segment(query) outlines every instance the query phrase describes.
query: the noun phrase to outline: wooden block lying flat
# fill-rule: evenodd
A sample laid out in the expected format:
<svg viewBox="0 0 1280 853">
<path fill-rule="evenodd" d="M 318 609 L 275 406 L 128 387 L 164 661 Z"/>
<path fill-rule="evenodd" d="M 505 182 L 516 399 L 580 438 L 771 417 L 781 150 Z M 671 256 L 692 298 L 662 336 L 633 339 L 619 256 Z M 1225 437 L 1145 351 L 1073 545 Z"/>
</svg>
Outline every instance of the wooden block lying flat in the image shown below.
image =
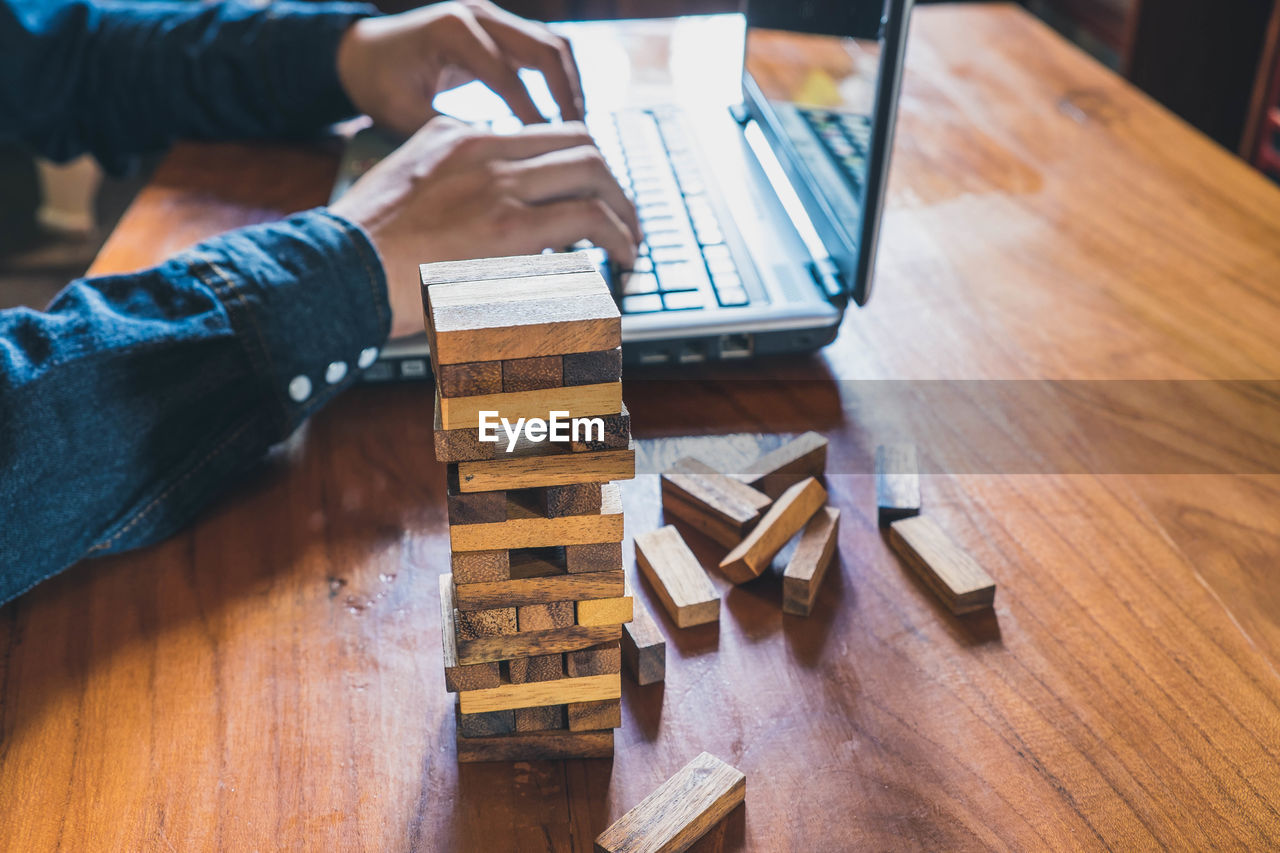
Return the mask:
<svg viewBox="0 0 1280 853">
<path fill-rule="evenodd" d="M 620 597 L 579 601 L 575 603 L 577 624 L 581 626 L 595 626 L 620 625 L 633 619 L 633 597 L 628 595 Z"/>
<path fill-rule="evenodd" d="M 458 608 L 454 618 L 459 641 L 479 638 L 509 635 L 517 632 L 516 607 L 490 607 L 484 608 L 470 608 L 465 610 Z M 457 586 L 455 582 L 454 589 L 454 603 L 457 608 Z"/>
<path fill-rule="evenodd" d="M 811 477 L 788 488 L 777 500 L 748 536 L 720 562 L 720 568 L 732 582 L 741 583 L 759 576 L 790 538 L 801 529 L 826 501 L 827 494 L 821 483 Z"/>
<path fill-rule="evenodd" d="M 577 678 L 565 678 L 549 681 L 514 684 L 504 684 L 494 688 L 459 693 L 459 706 L 462 714 L 577 702 L 596 701 L 620 698 L 621 690 L 620 681 L 616 675 L 600 675 Z"/>
<path fill-rule="evenodd" d="M 994 581 L 971 556 L 958 545 L 928 516 L 917 516 L 892 522 L 889 526 L 889 540 L 894 549 L 939 596 L 952 613 L 962 614 L 992 608 L 996 589 Z"/>
<path fill-rule="evenodd" d="M 828 441 L 820 434 L 810 431 L 752 462 L 736 478 L 775 499 L 793 485 L 809 477 L 821 477 L 825 470 Z"/>
<path fill-rule="evenodd" d="M 719 595 L 694 555 L 676 529 L 670 525 L 635 536 L 635 547 L 637 564 L 654 589 L 663 605 L 677 626 L 681 628 L 718 621 L 720 602 Z"/>
<path fill-rule="evenodd" d="M 552 355 L 522 359 L 501 361 L 501 386 L 499 390 L 503 392 L 513 392 L 530 391 L 561 387 L 563 383 L 562 372 L 562 356 Z"/>
<path fill-rule="evenodd" d="M 772 498 L 734 478 L 724 475 L 697 459 L 687 457 L 680 460 L 661 476 L 661 485 L 665 507 L 669 495 L 677 497 L 685 504 L 707 515 L 732 529 L 738 537 L 730 547 L 742 538 L 772 502 Z"/>
<path fill-rule="evenodd" d="M 806 617 L 811 611 L 819 587 L 836 553 L 840 512 L 836 508 L 824 507 L 809 521 L 785 570 L 783 580 L 783 612 Z"/>
<path fill-rule="evenodd" d="M 567 546 L 565 550 L 567 571 L 572 574 L 587 572 L 609 571 L 622 569 L 622 543 L 614 542 Z"/>
<path fill-rule="evenodd" d="M 550 275 L 568 273 L 584 273 L 596 271 L 596 266 L 586 252 L 574 252 L 453 261 L 445 261 L 420 265 L 420 280 L 424 288 L 434 284 L 453 283 Z"/>
<path fill-rule="evenodd" d="M 436 459 L 441 462 L 485 461 L 500 458 L 510 458 L 512 454 L 506 453 L 507 443 L 480 442 L 478 428 L 444 429 L 440 419 L 440 411 L 437 403 L 433 436 Z M 566 452 L 580 452 L 628 448 L 630 439 L 630 416 L 624 405 L 620 413 L 600 416 L 604 423 L 604 437 L 593 436 L 591 442 L 549 442 L 532 443 L 521 440 L 513 455 L 553 455 Z"/>
<path fill-rule="evenodd" d="M 597 837 L 594 849 L 608 853 L 673 853 L 685 850 L 745 799 L 746 779 L 742 772 L 704 751 Z"/>
<path fill-rule="evenodd" d="M 621 702 L 617 699 L 594 702 L 571 703 L 566 706 L 568 728 L 572 731 L 586 731 L 617 728 L 621 726 Z"/>
<path fill-rule="evenodd" d="M 503 391 L 503 379 L 502 362 L 488 361 L 441 365 L 436 370 L 437 387 L 441 396 L 454 397 L 496 394 Z"/>
<path fill-rule="evenodd" d="M 507 664 L 507 668 L 511 684 L 524 684 L 559 680 L 566 677 L 564 658 L 563 654 L 547 654 L 510 660 Z"/>
<path fill-rule="evenodd" d="M 575 608 L 572 600 L 538 605 L 528 605 L 517 608 L 517 624 L 519 632 L 539 631 L 570 627 L 575 624 Z"/>
<path fill-rule="evenodd" d="M 551 411 L 569 412 L 564 418 L 600 416 L 621 413 L 621 382 L 567 387 L 561 387 L 524 391 L 439 399 L 440 422 L 444 429 L 479 428 L 481 411 L 496 412 L 514 425 L 519 418 L 540 418 L 546 421 Z M 502 449 L 507 445 L 502 429 L 497 427 Z"/>
<path fill-rule="evenodd" d="M 458 718 L 458 733 L 466 737 L 478 737 L 513 734 L 516 730 L 515 712 L 508 710 L 474 714 L 461 714 Z"/>
<path fill-rule="evenodd" d="M 664 517 L 666 521 L 678 520 L 723 546 L 730 549 L 736 546 L 744 538 L 745 532 L 739 527 L 728 524 L 688 502 L 668 490 L 663 490 L 661 496 Z"/>
<path fill-rule="evenodd" d="M 551 730 L 562 730 L 568 728 L 565 705 L 554 705 L 532 708 L 517 709 L 513 711 L 516 732 L 531 732 Z"/>
<path fill-rule="evenodd" d="M 505 491 L 494 491 L 490 492 L 456 493 L 448 492 L 446 496 L 448 524 L 453 525 L 466 525 L 488 523 L 496 523 L 506 521 L 508 499 Z"/>
<path fill-rule="evenodd" d="M 540 499 L 542 515 L 553 518 L 564 516 L 589 514 L 602 512 L 602 483 L 578 483 L 569 485 L 549 487 L 536 491 Z"/>
<path fill-rule="evenodd" d="M 621 347 L 606 351 L 567 354 L 562 356 L 562 368 L 563 384 L 568 386 L 620 381 L 622 376 L 622 354 Z"/>
<path fill-rule="evenodd" d="M 501 682 L 499 665 L 495 662 L 462 664 L 459 659 L 456 628 L 454 618 L 455 612 L 452 593 L 453 587 L 451 575 L 445 574 L 439 577 L 442 641 L 446 690 L 452 692 L 490 688 L 498 686 Z"/>
<path fill-rule="evenodd" d="M 921 497 L 916 448 L 912 444 L 878 445 L 875 456 L 875 467 L 878 520 L 880 526 L 887 526 L 891 521 L 918 515 L 921 509 Z"/>
<path fill-rule="evenodd" d="M 513 549 L 536 548 L 621 541 L 623 537 L 623 517 L 619 486 L 610 482 L 602 489 L 601 510 L 598 514 L 569 515 L 552 518 L 531 514 L 527 517 L 515 517 L 517 513 L 528 511 L 513 501 L 508 502 L 504 511 L 507 520 L 492 523 L 453 525 L 449 528 L 450 546 L 454 552 L 485 551 L 503 548 Z"/>
<path fill-rule="evenodd" d="M 432 284 L 427 289 L 427 315 L 434 360 L 441 365 L 486 360 L 503 360 L 611 349 L 621 345 L 621 316 L 602 277 L 595 271 L 466 282 Z"/>
<path fill-rule="evenodd" d="M 556 731 L 536 732 L 485 738 L 457 738 L 457 760 L 461 763 L 496 761 L 518 761 L 555 760 L 579 758 L 607 758 L 613 756 L 614 730 L 610 728 L 583 732 Z"/>
<path fill-rule="evenodd" d="M 456 644 L 456 656 L 461 665 L 480 664 L 545 654 L 569 652 L 607 642 L 617 641 L 621 636 L 621 625 L 616 624 L 576 625 L 564 628 L 541 631 L 525 631 L 509 635 L 471 639 L 457 639 Z M 496 686 L 487 679 L 484 684 L 477 683 L 473 689 Z"/>
<path fill-rule="evenodd" d="M 585 482 L 606 483 L 610 481 L 632 479 L 635 469 L 635 456 L 634 447 L 623 450 L 609 450 L 497 459 L 493 460 L 457 463 L 457 481 L 461 492 L 490 491 L 504 489 L 519 489 L 566 485 Z"/>
<path fill-rule="evenodd" d="M 641 686 L 662 681 L 665 676 L 665 638 L 644 605 L 638 602 L 634 606 L 634 612 L 631 622 L 624 626 L 620 645 L 624 663 L 637 683 Z"/>
<path fill-rule="evenodd" d="M 505 549 L 484 551 L 460 552 L 451 554 L 451 569 L 456 583 L 469 583 L 505 581 L 510 579 L 510 562 L 509 551 Z"/>
<path fill-rule="evenodd" d="M 624 593 L 624 573 L 620 571 L 529 578 L 507 581 L 455 585 L 455 606 L 466 615 L 467 611 L 487 611 L 504 604 L 511 610 L 511 630 L 502 633 L 515 633 L 515 607 L 522 605 L 621 597 Z"/>
<path fill-rule="evenodd" d="M 621 672 L 621 651 L 618 643 L 614 642 L 564 654 L 565 670 L 569 677 L 578 677 L 590 675 L 617 674 Z"/>
</svg>

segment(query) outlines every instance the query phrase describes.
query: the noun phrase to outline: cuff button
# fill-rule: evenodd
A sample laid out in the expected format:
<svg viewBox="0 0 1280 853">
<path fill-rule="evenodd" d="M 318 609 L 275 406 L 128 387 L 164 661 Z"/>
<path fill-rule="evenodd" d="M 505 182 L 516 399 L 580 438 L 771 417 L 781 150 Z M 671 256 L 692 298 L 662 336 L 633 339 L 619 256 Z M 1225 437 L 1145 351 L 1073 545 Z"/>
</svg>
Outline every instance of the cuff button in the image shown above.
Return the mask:
<svg viewBox="0 0 1280 853">
<path fill-rule="evenodd" d="M 366 369 L 372 365 L 378 355 L 378 348 L 374 347 L 369 347 L 362 350 L 358 355 L 357 364 L 360 369 Z"/>
<path fill-rule="evenodd" d="M 336 384 L 342 381 L 346 377 L 348 370 L 347 363 L 340 361 L 336 361 L 329 364 L 326 370 L 325 379 L 328 384 Z"/>
<path fill-rule="evenodd" d="M 288 386 L 288 392 L 291 399 L 298 403 L 302 403 L 310 396 L 312 389 L 312 385 L 310 379 L 304 375 L 298 375 L 291 380 Z"/>
</svg>

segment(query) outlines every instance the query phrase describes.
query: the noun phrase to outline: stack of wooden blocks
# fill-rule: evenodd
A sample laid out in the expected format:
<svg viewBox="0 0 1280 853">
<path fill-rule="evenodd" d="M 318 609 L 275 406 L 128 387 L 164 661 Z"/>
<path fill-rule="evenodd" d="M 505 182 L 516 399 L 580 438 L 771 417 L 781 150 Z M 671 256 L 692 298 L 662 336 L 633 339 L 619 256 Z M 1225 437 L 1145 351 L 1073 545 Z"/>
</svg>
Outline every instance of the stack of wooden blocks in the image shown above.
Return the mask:
<svg viewBox="0 0 1280 853">
<path fill-rule="evenodd" d="M 623 515 L 617 481 L 635 475 L 629 417 L 621 402 L 621 319 L 605 283 L 583 255 L 550 255 L 422 265 L 421 273 L 436 386 L 435 445 L 437 458 L 446 464 L 451 571 L 440 579 L 446 689 L 457 694 L 457 749 L 460 762 L 612 756 L 614 728 L 621 724 L 620 636 L 633 611 L 622 568 Z M 523 429 L 480 429 L 496 416 Z M 558 416 L 568 436 L 549 434 Z M 573 419 L 593 419 L 574 431 Z"/>
</svg>

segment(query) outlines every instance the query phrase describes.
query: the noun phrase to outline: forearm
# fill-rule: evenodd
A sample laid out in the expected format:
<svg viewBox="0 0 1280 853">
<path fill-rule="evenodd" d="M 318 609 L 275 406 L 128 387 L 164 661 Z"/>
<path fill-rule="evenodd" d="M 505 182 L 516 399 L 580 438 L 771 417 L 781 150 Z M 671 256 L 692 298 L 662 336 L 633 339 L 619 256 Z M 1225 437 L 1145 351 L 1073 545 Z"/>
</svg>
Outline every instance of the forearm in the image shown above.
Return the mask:
<svg viewBox="0 0 1280 853">
<path fill-rule="evenodd" d="M 142 273 L 76 281 L 43 314 L 23 309 L 0 314 L 0 604 L 84 556 L 126 550 L 161 539 L 187 523 L 203 505 L 306 418 L 352 382 L 386 336 L 390 324 L 384 276 L 375 251 L 359 230 L 323 211 L 313 211 L 284 222 L 230 232 Z"/>
<path fill-rule="evenodd" d="M 18 137 L 44 155 L 60 161 L 90 151 L 109 168 L 120 169 L 131 155 L 163 148 L 176 138 L 240 138 L 307 134 L 354 113 L 337 76 L 336 55 L 340 38 L 355 17 L 371 13 L 373 8 L 355 3 L 276 2 L 266 6 L 241 2 L 200 3 L 148 0 L 144 2 L 0 0 L 0 132 Z"/>
</svg>

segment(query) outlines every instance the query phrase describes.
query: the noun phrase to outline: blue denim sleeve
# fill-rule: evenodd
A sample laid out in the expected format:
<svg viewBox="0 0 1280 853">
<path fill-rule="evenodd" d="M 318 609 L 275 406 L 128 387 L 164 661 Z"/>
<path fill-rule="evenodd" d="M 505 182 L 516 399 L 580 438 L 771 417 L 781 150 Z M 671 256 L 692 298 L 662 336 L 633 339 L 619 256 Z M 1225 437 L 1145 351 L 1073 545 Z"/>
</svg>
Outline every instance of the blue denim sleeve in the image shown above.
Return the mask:
<svg viewBox="0 0 1280 853">
<path fill-rule="evenodd" d="M 21 308 L 0 313 L 0 604 L 85 556 L 122 551 L 163 539 L 184 525 L 216 494 L 315 411 L 345 388 L 372 362 L 391 325 L 385 280 L 378 254 L 358 227 L 320 208 L 280 222 L 233 231 L 202 244 L 142 273 L 77 280 L 67 287 L 43 313 Z"/>
<path fill-rule="evenodd" d="M 340 37 L 355 18 L 373 13 L 373 7 L 355 3 L 273 2 L 267 5 L 239 1 L 208 3 L 167 0 L 116 2 L 109 0 L 0 0 L 0 136 L 20 140 L 46 157 L 61 161 L 89 151 L 113 172 L 123 170 L 132 155 L 161 149 L 177 138 L 241 138 L 305 135 L 355 113 L 338 80 L 335 55 Z"/>
</svg>

